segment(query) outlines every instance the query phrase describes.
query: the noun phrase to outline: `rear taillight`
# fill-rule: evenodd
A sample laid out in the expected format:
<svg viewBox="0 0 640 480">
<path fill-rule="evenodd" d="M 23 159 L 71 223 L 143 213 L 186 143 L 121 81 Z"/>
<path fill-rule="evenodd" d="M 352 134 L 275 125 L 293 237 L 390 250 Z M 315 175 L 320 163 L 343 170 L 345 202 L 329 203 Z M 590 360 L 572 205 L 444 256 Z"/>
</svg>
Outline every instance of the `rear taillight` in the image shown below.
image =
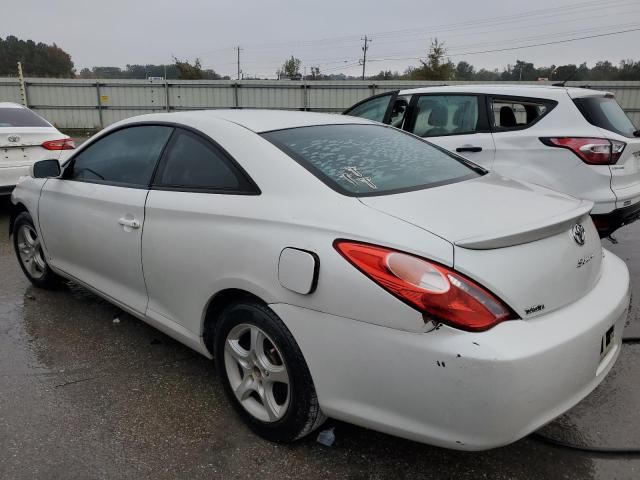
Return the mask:
<svg viewBox="0 0 640 480">
<path fill-rule="evenodd" d="M 593 165 L 608 165 L 617 163 L 627 143 L 619 141 L 600 138 L 568 137 L 541 137 L 540 139 L 545 145 L 555 147 L 565 148 L 570 150 L 586 163 Z"/>
<path fill-rule="evenodd" d="M 501 301 L 481 286 L 451 269 L 430 261 L 405 253 L 374 245 L 337 239 L 333 245 L 343 257 L 380 286 L 398 298 L 427 316 L 457 328 L 470 331 L 481 331 L 489 329 L 501 321 L 518 318 L 516 314 Z"/>
<path fill-rule="evenodd" d="M 66 150 L 75 149 L 75 144 L 72 139 L 67 137 L 62 139 L 46 141 L 41 144 L 42 147 L 48 150 Z"/>
</svg>

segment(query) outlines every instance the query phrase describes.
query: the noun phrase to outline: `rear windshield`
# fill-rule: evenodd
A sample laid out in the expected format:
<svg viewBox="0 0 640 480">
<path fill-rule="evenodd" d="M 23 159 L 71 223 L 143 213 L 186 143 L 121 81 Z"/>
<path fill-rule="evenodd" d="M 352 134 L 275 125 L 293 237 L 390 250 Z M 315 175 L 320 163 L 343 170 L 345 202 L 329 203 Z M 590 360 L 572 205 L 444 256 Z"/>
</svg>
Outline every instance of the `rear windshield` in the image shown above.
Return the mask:
<svg viewBox="0 0 640 480">
<path fill-rule="evenodd" d="M 633 137 L 636 129 L 621 107 L 614 98 L 606 97 L 586 97 L 573 100 L 581 112 L 588 122 L 596 126 L 619 134 L 628 137 Z"/>
<path fill-rule="evenodd" d="M 25 108 L 0 108 L 0 127 L 50 127 L 51 125 L 42 118 L 30 110 Z"/>
<path fill-rule="evenodd" d="M 368 196 L 395 193 L 426 188 L 461 181 L 483 175 L 485 171 L 471 163 L 449 154 L 425 141 L 396 129 L 379 125 L 322 125 L 266 132 L 262 135 L 336 191 L 349 196 Z"/>
</svg>

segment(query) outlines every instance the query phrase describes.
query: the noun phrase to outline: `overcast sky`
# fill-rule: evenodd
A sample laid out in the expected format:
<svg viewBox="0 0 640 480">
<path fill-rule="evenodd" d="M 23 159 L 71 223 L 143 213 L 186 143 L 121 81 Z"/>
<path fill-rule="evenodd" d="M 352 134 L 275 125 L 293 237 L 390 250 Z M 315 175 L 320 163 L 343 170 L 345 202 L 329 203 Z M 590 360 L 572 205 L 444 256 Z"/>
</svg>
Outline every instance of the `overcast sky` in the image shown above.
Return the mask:
<svg viewBox="0 0 640 480">
<path fill-rule="evenodd" d="M 84 67 L 171 62 L 172 55 L 185 59 L 200 58 L 203 65 L 223 74 L 235 76 L 235 45 L 241 45 L 241 65 L 245 75 L 273 76 L 286 57 L 295 55 L 308 67 L 316 65 L 325 73 L 360 74 L 361 39 L 365 34 L 373 38 L 368 53 L 367 75 L 383 69 L 403 71 L 407 66 L 417 64 L 433 37 L 444 40 L 453 62 L 464 60 L 480 68 L 501 68 L 520 59 L 543 65 L 587 62 L 590 66 L 602 58 L 617 62 L 625 58 L 640 60 L 640 30 L 614 35 L 509 51 L 484 53 L 479 52 L 559 41 L 640 28 L 640 0 L 591 1 L 587 0 L 398 0 L 385 2 L 366 0 L 237 0 L 233 1 L 193 0 L 24 0 L 13 2 L 4 0 L 0 20 L 0 37 L 12 35 L 58 45 L 70 54 L 78 71 Z"/>
</svg>

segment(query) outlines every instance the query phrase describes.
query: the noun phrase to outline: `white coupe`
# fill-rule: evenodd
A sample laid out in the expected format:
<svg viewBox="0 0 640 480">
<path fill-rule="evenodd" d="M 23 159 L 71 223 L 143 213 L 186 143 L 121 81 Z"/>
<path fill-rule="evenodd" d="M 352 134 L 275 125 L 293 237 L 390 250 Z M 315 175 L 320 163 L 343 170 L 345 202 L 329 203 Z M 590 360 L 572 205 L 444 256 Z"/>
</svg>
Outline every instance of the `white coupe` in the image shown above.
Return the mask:
<svg viewBox="0 0 640 480">
<path fill-rule="evenodd" d="M 400 130 L 355 117 L 280 111 L 219 110 L 145 115 L 114 124 L 83 144 L 61 168 L 57 159 L 35 163 L 32 176 L 21 180 L 12 195 L 15 210 L 11 220 L 15 252 L 27 277 L 38 287 L 56 287 L 65 278 L 80 284 L 215 361 L 229 397 L 250 428 L 272 441 L 292 441 L 313 431 L 328 416 L 395 435 L 455 449 L 480 450 L 507 444 L 523 437 L 575 405 L 602 381 L 618 357 L 629 301 L 629 276 L 625 263 L 603 248 L 589 213 L 594 204 L 498 175 Z"/>
</svg>

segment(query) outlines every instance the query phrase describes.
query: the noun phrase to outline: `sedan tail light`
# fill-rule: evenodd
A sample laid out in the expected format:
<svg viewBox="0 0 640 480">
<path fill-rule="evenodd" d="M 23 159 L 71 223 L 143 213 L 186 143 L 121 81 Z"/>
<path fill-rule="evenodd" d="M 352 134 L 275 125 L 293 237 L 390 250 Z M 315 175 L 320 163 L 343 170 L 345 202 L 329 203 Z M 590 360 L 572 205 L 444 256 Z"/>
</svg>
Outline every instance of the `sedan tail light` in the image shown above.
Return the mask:
<svg viewBox="0 0 640 480">
<path fill-rule="evenodd" d="M 592 165 L 609 165 L 617 163 L 627 143 L 619 141 L 600 138 L 568 137 L 541 137 L 540 139 L 545 145 L 555 147 L 565 148 L 570 150 L 586 163 Z"/>
<path fill-rule="evenodd" d="M 457 328 L 470 331 L 481 331 L 489 329 L 501 321 L 518 318 L 512 310 L 487 290 L 463 275 L 441 265 L 409 254 L 374 245 L 344 240 L 336 240 L 333 245 L 343 257 L 381 287 L 401 300 L 425 315 Z"/>
<path fill-rule="evenodd" d="M 75 149 L 75 143 L 71 138 L 67 137 L 62 139 L 46 141 L 41 144 L 42 147 L 48 150 L 66 150 Z"/>
</svg>

